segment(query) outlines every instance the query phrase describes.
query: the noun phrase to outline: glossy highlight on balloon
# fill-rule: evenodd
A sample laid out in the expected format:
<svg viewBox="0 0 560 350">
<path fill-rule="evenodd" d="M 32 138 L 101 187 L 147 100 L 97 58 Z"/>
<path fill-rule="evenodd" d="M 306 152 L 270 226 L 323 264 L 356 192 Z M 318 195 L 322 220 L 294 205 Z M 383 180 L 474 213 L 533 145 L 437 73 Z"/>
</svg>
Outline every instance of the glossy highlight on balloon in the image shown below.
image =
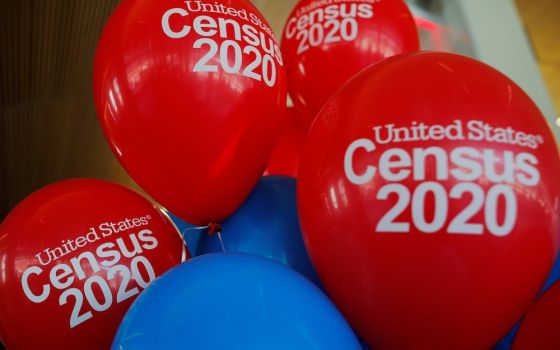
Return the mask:
<svg viewBox="0 0 560 350">
<path fill-rule="evenodd" d="M 122 186 L 99 180 L 77 179 L 59 182 L 43 188 L 27 197 L 12 210 L 0 226 L 0 260 L 1 264 L 0 283 L 0 332 L 4 343 L 9 350 L 54 348 L 59 349 L 97 349 L 109 347 L 121 320 L 134 299 L 158 276 L 190 257 L 181 237 L 170 220 L 160 209 L 138 194 Z"/>
<path fill-rule="evenodd" d="M 352 77 L 366 67 L 398 54 L 416 51 L 420 48 L 417 29 L 412 15 L 404 1 L 396 0 L 337 2 L 318 2 L 314 0 L 301 0 L 293 10 L 285 26 L 282 41 L 282 50 L 286 64 L 289 92 L 296 107 L 302 110 L 302 117 L 310 123 L 330 97 Z"/>
<path fill-rule="evenodd" d="M 287 89 L 284 66 L 279 47 L 265 19 L 248 0 L 233 0 L 222 3 L 213 1 L 149 0 L 123 0 L 109 20 L 98 43 L 94 68 L 94 94 L 99 119 L 113 152 L 133 179 L 149 194 L 171 212 L 192 224 L 205 225 L 225 219 L 241 205 L 263 173 L 283 123 Z"/>
<path fill-rule="evenodd" d="M 348 324 L 330 300 L 315 286 L 302 276 L 285 266 L 271 260 L 247 254 L 210 254 L 195 258 L 173 269 L 153 283 L 138 299 L 129 310 L 115 338 L 112 348 L 116 350 L 143 349 L 256 350 L 307 349 L 340 350 L 361 350 L 359 343 Z"/>
<path fill-rule="evenodd" d="M 306 141 L 298 178 L 298 206 L 305 242 L 312 261 L 328 293 L 362 338 L 375 349 L 476 349 L 491 348 L 518 321 L 542 288 L 558 251 L 559 241 L 557 204 L 560 199 L 560 161 L 555 140 L 542 114 L 528 96 L 510 79 L 487 65 L 460 55 L 424 52 L 398 56 L 364 70 L 332 98 L 315 121 Z"/>
</svg>

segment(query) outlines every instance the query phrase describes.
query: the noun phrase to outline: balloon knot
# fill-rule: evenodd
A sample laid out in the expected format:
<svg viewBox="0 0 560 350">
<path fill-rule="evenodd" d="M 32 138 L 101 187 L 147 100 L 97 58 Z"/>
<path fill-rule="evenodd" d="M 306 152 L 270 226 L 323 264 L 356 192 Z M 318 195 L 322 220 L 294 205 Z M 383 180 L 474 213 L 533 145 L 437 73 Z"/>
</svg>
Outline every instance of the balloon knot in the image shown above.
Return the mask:
<svg viewBox="0 0 560 350">
<path fill-rule="evenodd" d="M 219 224 L 210 223 L 208 227 L 208 234 L 209 236 L 213 236 L 213 235 L 222 231 L 222 226 Z"/>
</svg>

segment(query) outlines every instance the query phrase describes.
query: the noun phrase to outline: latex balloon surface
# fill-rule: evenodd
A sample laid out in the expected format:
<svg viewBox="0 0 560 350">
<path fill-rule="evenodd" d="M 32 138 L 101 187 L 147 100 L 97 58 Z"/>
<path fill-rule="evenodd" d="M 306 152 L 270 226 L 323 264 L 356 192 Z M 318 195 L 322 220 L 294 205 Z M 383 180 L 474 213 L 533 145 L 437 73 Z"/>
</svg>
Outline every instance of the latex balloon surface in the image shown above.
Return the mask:
<svg viewBox="0 0 560 350">
<path fill-rule="evenodd" d="M 527 314 L 524 319 L 515 338 L 512 350 L 554 350 L 560 348 L 560 335 L 558 331 L 560 328 L 560 283 L 556 283 L 540 298 Z"/>
<path fill-rule="evenodd" d="M 543 292 L 547 290 L 553 285 L 560 281 L 560 255 L 558 255 L 551 271 L 545 284 L 543 288 Z"/>
<path fill-rule="evenodd" d="M 141 349 L 256 350 L 267 349 L 271 350 L 290 349 L 357 350 L 361 348 L 350 327 L 329 299 L 313 284 L 294 271 L 274 261 L 250 255 L 226 254 L 211 254 L 195 258 L 177 267 L 159 279 L 139 297 L 125 317 L 113 344 L 114 350 Z"/>
<path fill-rule="evenodd" d="M 304 142 L 308 132 L 310 125 L 308 121 L 301 117 L 300 113 L 294 108 L 287 108 L 287 115 L 288 113 L 287 121 L 281 133 L 268 164 L 265 175 L 279 175 L 284 176 L 297 177 L 297 173 L 299 168 L 299 163 Z"/>
<path fill-rule="evenodd" d="M 137 193 L 115 184 L 97 180 L 69 180 L 50 185 L 32 194 L 15 207 L 0 226 L 0 296 L 0 332 L 7 348 L 11 350 L 23 349 L 100 349 L 109 347 L 121 320 L 131 303 L 156 277 L 187 258 L 188 254 L 181 237 L 169 219 L 156 207 Z"/>
<path fill-rule="evenodd" d="M 295 105 L 302 108 L 307 114 L 301 117 L 312 120 L 327 101 L 347 80 L 365 68 L 384 59 L 401 53 L 419 50 L 418 34 L 414 20 L 405 2 L 401 0 L 362 1 L 328 1 L 302 0 L 294 8 L 285 26 L 282 42 L 282 50 L 285 59 L 290 93 Z"/>
<path fill-rule="evenodd" d="M 543 286 L 558 250 L 559 232 L 558 202 L 560 198 L 560 162 L 555 141 L 545 120 L 535 104 L 516 84 L 493 68 L 463 56 L 441 53 L 416 53 L 393 58 L 363 71 L 330 100 L 313 125 L 306 141 L 298 179 L 298 205 L 305 242 L 314 265 L 329 294 L 358 332 L 375 349 L 489 349 L 516 323 Z"/>
<path fill-rule="evenodd" d="M 544 286 L 541 290 L 541 294 L 545 293 L 550 288 L 557 283 L 560 279 L 560 256 L 558 256 Z M 512 348 L 513 342 L 518 331 L 521 323 L 522 319 L 497 345 L 492 350 L 509 350 Z"/>
<path fill-rule="evenodd" d="M 97 48 L 94 73 L 94 92 L 99 119 L 113 151 L 128 172 L 143 189 L 174 214 L 193 224 L 202 225 L 223 220 L 237 209 L 248 195 L 264 171 L 282 125 L 286 100 L 286 81 L 280 49 L 266 21 L 248 0 L 233 0 L 225 2 L 166 0 L 125 0 L 117 8 L 106 25 Z"/>
<path fill-rule="evenodd" d="M 320 283 L 311 263 L 304 245 L 297 212 L 296 189 L 296 182 L 294 178 L 279 176 L 269 176 L 261 179 L 252 193 L 237 212 L 221 224 L 222 230 L 219 237 L 216 233 L 210 237 L 207 233 L 201 237 L 198 246 L 197 255 L 223 251 L 254 254 L 272 259 L 291 267 L 319 285 Z"/>
</svg>

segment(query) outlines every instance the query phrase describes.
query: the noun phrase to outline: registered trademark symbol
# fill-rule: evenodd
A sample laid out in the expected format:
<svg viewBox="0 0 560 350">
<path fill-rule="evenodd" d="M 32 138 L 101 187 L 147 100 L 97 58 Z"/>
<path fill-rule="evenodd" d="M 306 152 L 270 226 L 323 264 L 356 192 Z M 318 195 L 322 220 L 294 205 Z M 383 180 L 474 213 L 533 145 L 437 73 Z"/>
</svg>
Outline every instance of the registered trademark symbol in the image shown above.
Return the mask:
<svg viewBox="0 0 560 350">
<path fill-rule="evenodd" d="M 149 215 L 147 215 L 146 218 L 147 220 L 151 220 L 151 216 Z"/>
</svg>

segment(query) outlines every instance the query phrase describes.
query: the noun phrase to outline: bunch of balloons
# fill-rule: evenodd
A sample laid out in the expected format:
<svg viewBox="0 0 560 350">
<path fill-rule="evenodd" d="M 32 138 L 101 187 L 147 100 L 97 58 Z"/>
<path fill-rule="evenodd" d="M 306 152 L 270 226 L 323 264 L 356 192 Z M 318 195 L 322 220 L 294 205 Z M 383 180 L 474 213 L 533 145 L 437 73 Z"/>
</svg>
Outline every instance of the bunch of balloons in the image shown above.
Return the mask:
<svg viewBox="0 0 560 350">
<path fill-rule="evenodd" d="M 402 0 L 301 0 L 286 21 L 281 46 L 264 18 L 248 0 L 124 0 L 111 16 L 100 39 L 94 66 L 94 94 L 99 120 L 113 152 L 133 179 L 164 208 L 123 187 L 99 180 L 75 179 L 44 187 L 21 202 L 0 225 L 0 339 L 9 350 L 45 348 L 68 349 L 357 349 L 555 349 L 559 347 L 560 261 L 552 268 L 560 247 L 560 159 L 554 138 L 537 106 L 513 81 L 489 66 L 466 57 L 448 53 L 421 52 L 414 18 Z M 289 92 L 294 106 L 285 106 Z"/>
</svg>

